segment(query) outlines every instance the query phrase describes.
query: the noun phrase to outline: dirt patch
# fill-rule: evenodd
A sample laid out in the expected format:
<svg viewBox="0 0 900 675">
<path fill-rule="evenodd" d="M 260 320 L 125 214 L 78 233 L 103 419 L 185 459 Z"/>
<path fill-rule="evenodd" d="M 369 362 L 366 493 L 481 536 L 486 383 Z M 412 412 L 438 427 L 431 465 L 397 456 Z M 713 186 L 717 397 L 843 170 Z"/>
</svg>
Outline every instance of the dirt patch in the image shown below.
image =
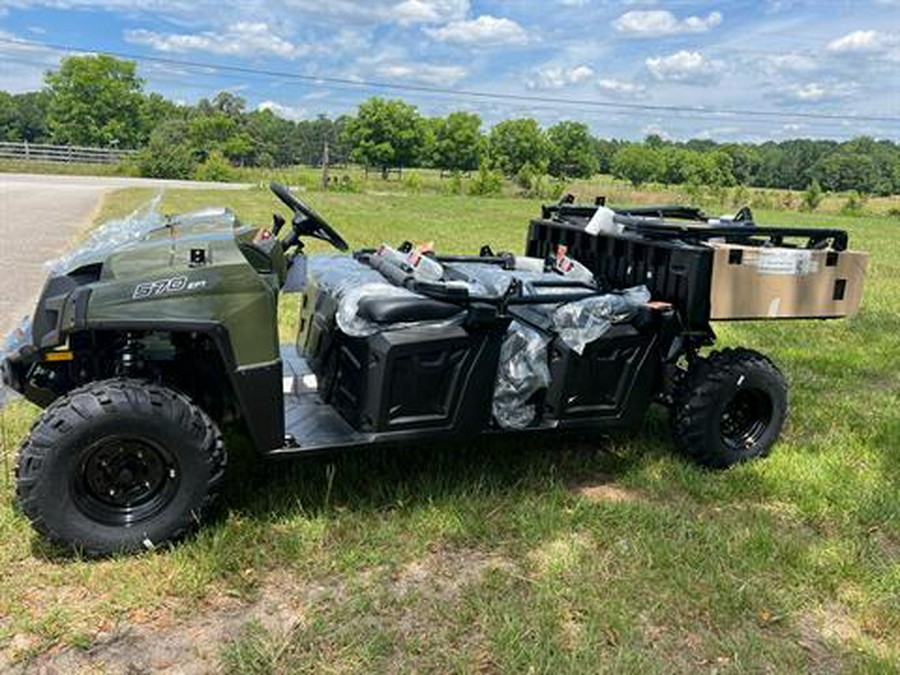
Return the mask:
<svg viewBox="0 0 900 675">
<path fill-rule="evenodd" d="M 390 579 L 392 594 L 398 597 L 404 597 L 412 593 L 427 595 L 443 600 L 454 600 L 464 587 L 479 581 L 491 570 L 510 570 L 514 567 L 509 560 L 497 555 L 488 554 L 475 550 L 468 550 L 445 551 L 429 553 L 421 559 L 409 562 L 399 569 Z"/>
<path fill-rule="evenodd" d="M 539 576 L 549 576 L 563 575 L 576 569 L 583 556 L 594 549 L 594 542 L 588 535 L 581 533 L 572 533 L 562 537 L 552 540 L 529 552 L 528 556 Z"/>
<path fill-rule="evenodd" d="M 809 655 L 815 671 L 821 673 L 836 673 L 845 671 L 844 655 L 856 650 L 863 650 L 883 659 L 890 659 L 893 649 L 883 640 L 869 631 L 843 606 L 833 602 L 823 607 L 801 614 L 796 622 L 799 633 L 798 643 Z"/>
<path fill-rule="evenodd" d="M 595 503 L 628 503 L 646 501 L 646 496 L 641 491 L 620 485 L 609 479 L 602 477 L 594 480 L 583 482 L 570 486 L 570 490 L 575 494 Z"/>
<path fill-rule="evenodd" d="M 329 584 L 300 584 L 287 573 L 277 572 L 270 575 L 260 589 L 257 600 L 249 603 L 225 596 L 213 598 L 185 620 L 166 612 L 148 618 L 148 622 L 123 623 L 95 635 L 90 648 L 82 650 L 70 648 L 53 649 L 20 666 L 18 672 L 36 672 L 49 675 L 87 672 L 120 673 L 131 675 L 142 673 L 174 673 L 189 675 L 213 672 L 217 669 L 222 645 L 239 635 L 248 623 L 255 622 L 274 635 L 287 635 L 307 620 L 307 608 L 325 596 L 339 596 L 344 585 L 337 581 Z"/>
<path fill-rule="evenodd" d="M 398 599 L 398 616 L 392 617 L 399 635 L 414 636 L 427 629 L 428 616 L 420 615 L 421 598 L 429 599 L 425 606 L 453 606 L 466 586 L 479 582 L 490 570 L 513 568 L 511 563 L 502 557 L 473 550 L 445 551 L 441 550 L 408 563 L 393 573 L 383 566 L 355 575 L 352 581 L 336 577 L 323 582 L 298 580 L 286 571 L 271 572 L 261 581 L 255 600 L 249 602 L 223 594 L 215 596 L 185 617 L 166 609 L 133 615 L 127 620 L 93 634 L 89 648 L 55 647 L 33 658 L 15 665 L 9 661 L 10 654 L 0 654 L 0 672 L 58 674 L 103 672 L 111 674 L 170 673 L 190 675 L 219 671 L 223 646 L 233 640 L 241 638 L 249 624 L 259 625 L 268 634 L 287 643 L 291 636 L 304 629 L 321 603 L 341 603 L 357 586 L 364 589 L 383 584 L 388 596 Z M 19 658 L 36 645 L 19 644 Z M 410 606 L 408 598 L 417 599 Z"/>
</svg>

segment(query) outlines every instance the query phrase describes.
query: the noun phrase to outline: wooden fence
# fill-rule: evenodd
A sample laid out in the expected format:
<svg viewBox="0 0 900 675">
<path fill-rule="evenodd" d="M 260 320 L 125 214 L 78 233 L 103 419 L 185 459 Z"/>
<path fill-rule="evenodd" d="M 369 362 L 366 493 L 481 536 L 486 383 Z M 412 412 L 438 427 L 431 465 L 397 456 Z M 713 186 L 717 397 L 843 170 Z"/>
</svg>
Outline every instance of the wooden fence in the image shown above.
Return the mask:
<svg viewBox="0 0 900 675">
<path fill-rule="evenodd" d="M 74 146 L 64 146 L 45 144 L 36 144 L 25 142 L 0 142 L 0 159 L 11 159 L 41 162 L 86 163 L 97 164 L 115 164 L 134 154 L 136 151 L 111 148 L 97 148 Z"/>
</svg>

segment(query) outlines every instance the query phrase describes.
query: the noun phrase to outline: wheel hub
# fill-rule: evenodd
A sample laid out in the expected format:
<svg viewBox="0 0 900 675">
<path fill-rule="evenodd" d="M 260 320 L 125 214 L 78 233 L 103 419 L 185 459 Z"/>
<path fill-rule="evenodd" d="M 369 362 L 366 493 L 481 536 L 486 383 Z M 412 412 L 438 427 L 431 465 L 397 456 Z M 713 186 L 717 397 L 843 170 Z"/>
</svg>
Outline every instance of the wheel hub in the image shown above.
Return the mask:
<svg viewBox="0 0 900 675">
<path fill-rule="evenodd" d="M 773 408 L 771 400 L 763 391 L 756 389 L 742 389 L 730 400 L 723 410 L 720 421 L 720 431 L 724 442 L 728 445 L 737 449 L 744 450 L 753 447 L 762 437 L 771 422 L 773 415 Z"/>
<path fill-rule="evenodd" d="M 73 491 L 77 505 L 88 515 L 102 522 L 113 525 L 126 525 L 152 517 L 168 504 L 177 489 L 178 472 L 171 454 L 161 447 L 143 440 L 116 438 L 101 441 L 92 446 L 84 453 L 74 480 Z"/>
</svg>

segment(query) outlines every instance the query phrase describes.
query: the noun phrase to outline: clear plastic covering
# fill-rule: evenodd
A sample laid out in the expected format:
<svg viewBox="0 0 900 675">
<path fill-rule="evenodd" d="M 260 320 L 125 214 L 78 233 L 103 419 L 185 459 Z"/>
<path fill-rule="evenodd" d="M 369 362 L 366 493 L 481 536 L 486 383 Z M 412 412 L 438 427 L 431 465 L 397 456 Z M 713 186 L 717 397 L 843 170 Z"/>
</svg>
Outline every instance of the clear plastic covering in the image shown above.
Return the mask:
<svg viewBox="0 0 900 675">
<path fill-rule="evenodd" d="M 550 336 L 519 322 L 513 321 L 510 326 L 502 344 L 494 393 L 492 410 L 495 421 L 501 428 L 518 429 L 525 428 L 534 421 L 538 413 L 536 406 L 532 399 L 537 392 L 548 387 L 550 383 L 550 374 L 547 355 L 547 347 L 551 339 Z"/>
<path fill-rule="evenodd" d="M 14 329 L 10 330 L 5 336 L 0 351 L 0 368 L 6 367 L 3 364 L 7 357 L 16 354 L 23 346 L 32 344 L 32 323 L 30 317 L 24 317 Z M 18 397 L 18 393 L 0 383 L 0 409 L 13 398 Z"/>
<path fill-rule="evenodd" d="M 345 334 L 356 337 L 365 337 L 386 330 L 396 330 L 408 327 L 411 324 L 401 323 L 396 323 L 388 325 L 376 324 L 359 315 L 359 303 L 365 298 L 373 297 L 390 298 L 416 297 L 415 294 L 405 289 L 382 282 L 377 283 L 367 283 L 361 286 L 356 286 L 346 289 L 340 297 L 336 317 L 337 325 Z"/>
<path fill-rule="evenodd" d="M 588 344 L 598 339 L 610 329 L 613 324 L 625 322 L 633 318 L 641 307 L 650 301 L 650 293 L 645 285 L 625 290 L 619 293 L 610 293 L 560 305 L 553 313 L 553 329 L 565 344 L 580 355 Z"/>
<path fill-rule="evenodd" d="M 360 301 L 368 297 L 396 298 L 401 297 L 419 297 L 413 292 L 401 287 L 392 285 L 377 271 L 348 256 L 336 255 L 311 256 L 308 260 L 308 277 L 316 283 L 320 290 L 327 293 L 336 299 L 338 303 L 336 318 L 338 326 L 345 334 L 355 337 L 366 337 L 380 332 L 399 330 L 415 326 L 441 327 L 456 324 L 464 317 L 461 312 L 459 317 L 448 320 L 408 323 L 379 324 L 360 316 L 358 311 Z"/>
<path fill-rule="evenodd" d="M 505 270 L 501 266 L 491 264 L 462 262 L 464 263 L 452 263 L 448 266 L 463 274 L 474 282 L 472 293 L 482 293 L 486 292 L 491 295 L 501 295 L 507 292 L 513 279 L 518 279 L 526 284 L 525 292 L 529 292 L 526 282 L 545 278 L 544 273 L 540 272 L 513 270 Z"/>
<path fill-rule="evenodd" d="M 47 266 L 50 272 L 56 274 L 63 273 L 78 266 L 89 259 L 103 258 L 111 252 L 127 244 L 140 240 L 152 230 L 163 225 L 164 219 L 158 209 L 162 194 L 159 194 L 126 217 L 107 221 L 92 231 L 82 242 L 59 258 L 48 262 Z"/>
<path fill-rule="evenodd" d="M 385 283 L 384 277 L 377 271 L 359 262 L 350 256 L 326 254 L 309 256 L 307 260 L 307 277 L 315 282 L 319 289 L 339 299 L 346 289 L 372 283 Z"/>
</svg>

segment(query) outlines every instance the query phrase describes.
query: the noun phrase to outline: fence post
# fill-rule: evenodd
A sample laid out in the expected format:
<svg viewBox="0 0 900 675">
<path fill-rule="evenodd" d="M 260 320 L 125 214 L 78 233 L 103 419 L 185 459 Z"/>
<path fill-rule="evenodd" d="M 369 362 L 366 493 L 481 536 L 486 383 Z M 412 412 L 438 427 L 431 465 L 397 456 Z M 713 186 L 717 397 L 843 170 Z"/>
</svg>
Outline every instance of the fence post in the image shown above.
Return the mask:
<svg viewBox="0 0 900 675">
<path fill-rule="evenodd" d="M 29 146 L 27 139 L 23 141 L 25 142 L 24 143 L 25 158 L 26 160 L 30 159 L 30 155 Z"/>
</svg>

